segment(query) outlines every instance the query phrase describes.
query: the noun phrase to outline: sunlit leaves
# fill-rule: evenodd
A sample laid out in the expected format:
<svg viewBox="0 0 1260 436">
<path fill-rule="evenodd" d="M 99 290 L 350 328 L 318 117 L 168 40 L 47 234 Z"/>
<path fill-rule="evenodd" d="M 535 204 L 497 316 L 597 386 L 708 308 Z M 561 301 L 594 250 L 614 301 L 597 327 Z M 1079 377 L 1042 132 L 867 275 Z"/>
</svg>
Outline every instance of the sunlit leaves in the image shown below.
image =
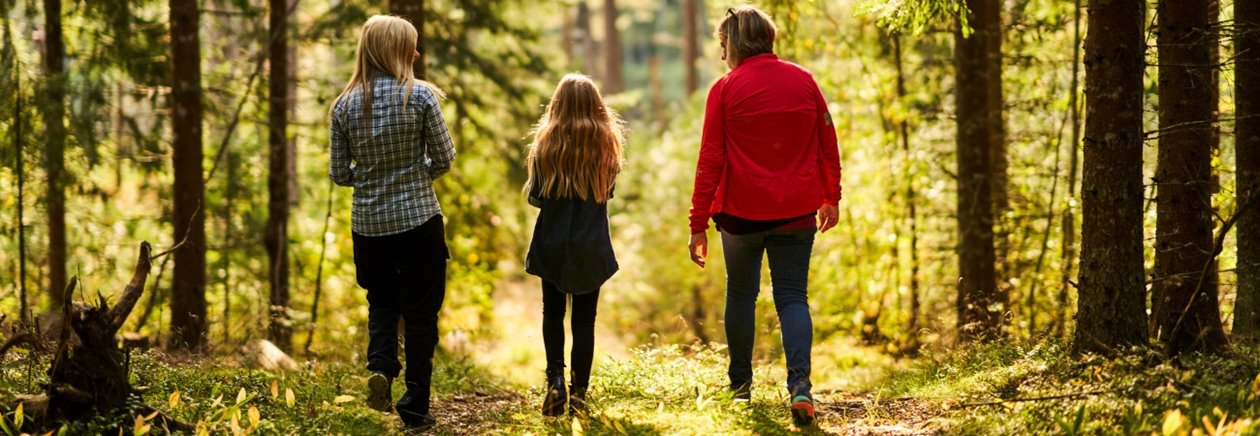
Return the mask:
<svg viewBox="0 0 1260 436">
<path fill-rule="evenodd" d="M 906 31 L 915 35 L 920 35 L 928 28 L 934 25 L 944 25 L 951 28 L 955 19 L 962 28 L 964 35 L 969 35 L 971 31 L 967 18 L 967 6 L 963 0 L 866 0 L 859 9 L 860 13 L 874 16 L 880 25 L 891 30 Z"/>
</svg>

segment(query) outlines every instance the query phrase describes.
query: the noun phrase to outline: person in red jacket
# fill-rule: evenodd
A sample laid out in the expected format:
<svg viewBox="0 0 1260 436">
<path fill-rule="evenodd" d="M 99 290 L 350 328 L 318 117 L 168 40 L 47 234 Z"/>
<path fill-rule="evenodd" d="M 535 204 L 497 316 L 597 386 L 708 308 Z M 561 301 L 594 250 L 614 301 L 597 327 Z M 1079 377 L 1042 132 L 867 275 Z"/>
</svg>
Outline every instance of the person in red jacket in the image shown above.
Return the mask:
<svg viewBox="0 0 1260 436">
<path fill-rule="evenodd" d="M 787 363 L 791 411 L 796 425 L 810 425 L 815 418 L 810 376 L 812 325 L 807 296 L 809 264 L 815 233 L 829 230 L 837 223 L 841 170 L 836 134 L 824 97 L 809 70 L 777 57 L 772 50 L 777 29 L 767 14 L 749 5 L 730 10 L 716 31 L 730 72 L 715 82 L 709 91 L 691 205 L 689 249 L 692 261 L 703 268 L 706 262 L 708 221 L 711 217 L 720 233 L 727 270 L 727 298 L 724 318 L 730 361 L 728 372 L 734 399 L 748 401 L 751 395 L 755 302 L 759 292 L 763 253 L 768 258 L 775 306 L 779 317 Z"/>
</svg>

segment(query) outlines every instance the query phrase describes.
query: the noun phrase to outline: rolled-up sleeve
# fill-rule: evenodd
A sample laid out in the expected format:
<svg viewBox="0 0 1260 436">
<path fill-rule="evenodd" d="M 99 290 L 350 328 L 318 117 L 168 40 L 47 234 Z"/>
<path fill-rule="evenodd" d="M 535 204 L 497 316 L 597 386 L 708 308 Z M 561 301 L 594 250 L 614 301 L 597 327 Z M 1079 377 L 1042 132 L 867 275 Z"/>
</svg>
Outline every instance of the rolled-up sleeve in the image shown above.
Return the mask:
<svg viewBox="0 0 1260 436">
<path fill-rule="evenodd" d="M 424 100 L 425 122 L 425 154 L 429 161 L 430 176 L 435 179 L 448 172 L 451 168 L 456 153 L 451 136 L 437 100 L 430 92 L 425 92 L 426 96 Z"/>
<path fill-rule="evenodd" d="M 351 167 L 352 161 L 350 150 L 350 142 L 341 118 L 335 111 L 330 118 L 330 153 L 329 176 L 334 183 L 340 186 L 353 186 L 354 181 L 353 172 Z"/>
</svg>

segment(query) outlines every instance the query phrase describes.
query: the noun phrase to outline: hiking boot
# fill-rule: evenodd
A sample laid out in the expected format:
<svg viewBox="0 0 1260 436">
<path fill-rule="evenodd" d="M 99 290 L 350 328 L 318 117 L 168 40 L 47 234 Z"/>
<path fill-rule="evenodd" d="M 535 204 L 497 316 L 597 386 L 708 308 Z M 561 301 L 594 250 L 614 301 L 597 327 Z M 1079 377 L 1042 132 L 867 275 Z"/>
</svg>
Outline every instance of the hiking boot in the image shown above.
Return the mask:
<svg viewBox="0 0 1260 436">
<path fill-rule="evenodd" d="M 431 413 L 419 414 L 414 414 L 404 411 L 399 412 L 400 417 L 404 417 L 402 420 L 408 432 L 421 432 L 431 429 L 436 426 L 437 420 Z"/>
<path fill-rule="evenodd" d="M 563 374 L 562 375 L 548 376 L 546 388 L 547 388 L 542 406 L 541 411 L 544 416 L 559 416 L 564 414 L 567 396 Z"/>
<path fill-rule="evenodd" d="M 368 394 L 366 400 L 367 405 L 371 408 L 380 411 L 389 411 L 392 402 L 391 387 L 391 380 L 381 372 L 373 372 L 367 381 L 368 387 Z"/>
<path fill-rule="evenodd" d="M 575 415 L 584 414 L 586 410 L 586 399 L 587 387 L 576 387 L 570 386 L 569 407 L 569 411 L 570 415 Z"/>
<path fill-rule="evenodd" d="M 791 406 L 791 412 L 795 426 L 802 427 L 812 425 L 815 419 L 815 402 L 809 394 L 799 394 L 793 398 Z"/>
<path fill-rule="evenodd" d="M 400 399 L 394 407 L 404 425 L 409 429 L 414 430 L 422 430 L 430 428 L 436 424 L 436 420 L 429 411 L 426 399 L 413 392 L 410 388 Z"/>
</svg>

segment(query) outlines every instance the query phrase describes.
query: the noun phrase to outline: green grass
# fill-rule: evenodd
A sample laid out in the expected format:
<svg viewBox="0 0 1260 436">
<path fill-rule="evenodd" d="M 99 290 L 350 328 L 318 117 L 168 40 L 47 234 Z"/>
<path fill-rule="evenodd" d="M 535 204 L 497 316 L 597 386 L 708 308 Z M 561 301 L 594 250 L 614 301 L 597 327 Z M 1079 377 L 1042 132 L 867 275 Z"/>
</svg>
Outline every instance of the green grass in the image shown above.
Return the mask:
<svg viewBox="0 0 1260 436">
<path fill-rule="evenodd" d="M 815 383 L 821 411 L 819 426 L 805 433 L 861 433 L 889 428 L 950 434 L 1249 434 L 1260 431 L 1255 417 L 1260 416 L 1260 353 L 1253 347 L 1237 346 L 1228 357 L 1187 356 L 1178 363 L 1165 362 L 1155 352 L 1138 350 L 1123 358 L 1071 357 L 1056 343 L 979 345 L 926 355 L 915 361 L 899 361 L 839 338 L 815 345 Z M 595 364 L 587 416 L 548 418 L 538 414 L 542 383 L 522 384 L 503 376 L 537 369 L 474 364 L 471 358 L 440 354 L 436 361 L 433 411 L 441 421 L 434 434 L 785 434 L 802 432 L 791 424 L 786 404 L 781 360 L 765 359 L 756 368 L 752 402 L 732 403 L 726 390 L 726 353 L 721 347 L 660 345 L 633 349 L 626 358 L 604 358 Z M 309 362 L 297 371 L 277 373 L 239 367 L 232 359 L 215 357 L 192 360 L 140 353 L 132 356 L 133 385 L 143 387 L 143 403 L 213 434 L 397 434 L 403 431 L 395 416 L 371 410 L 363 402 L 366 371 L 353 362 Z M 46 359 L 13 352 L 0 366 L 0 399 L 8 407 L 17 394 L 37 392 L 45 381 Z M 147 424 L 152 432 L 162 433 L 159 421 L 138 422 L 134 413 L 100 418 L 63 427 L 66 434 L 134 432 Z M 0 434 L 8 434 L 18 416 L 6 408 Z M 401 383 L 395 383 L 395 398 L 401 394 Z"/>
<path fill-rule="evenodd" d="M 1071 358 L 1059 343 L 1045 342 L 1032 344 L 994 344 L 965 347 L 937 356 L 928 356 L 912 368 L 896 373 L 883 387 L 889 397 L 909 397 L 939 404 L 946 422 L 942 429 L 948 434 L 1017 434 L 1040 433 L 1069 434 L 1187 434 L 1197 431 L 1207 434 L 1252 434 L 1260 430 L 1255 418 L 1260 415 L 1260 385 L 1254 384 L 1260 369 L 1260 355 L 1254 347 L 1236 346 L 1231 356 L 1191 355 L 1170 363 L 1151 350 L 1135 350 L 1126 356 L 1109 359 L 1097 356 Z"/>
</svg>

